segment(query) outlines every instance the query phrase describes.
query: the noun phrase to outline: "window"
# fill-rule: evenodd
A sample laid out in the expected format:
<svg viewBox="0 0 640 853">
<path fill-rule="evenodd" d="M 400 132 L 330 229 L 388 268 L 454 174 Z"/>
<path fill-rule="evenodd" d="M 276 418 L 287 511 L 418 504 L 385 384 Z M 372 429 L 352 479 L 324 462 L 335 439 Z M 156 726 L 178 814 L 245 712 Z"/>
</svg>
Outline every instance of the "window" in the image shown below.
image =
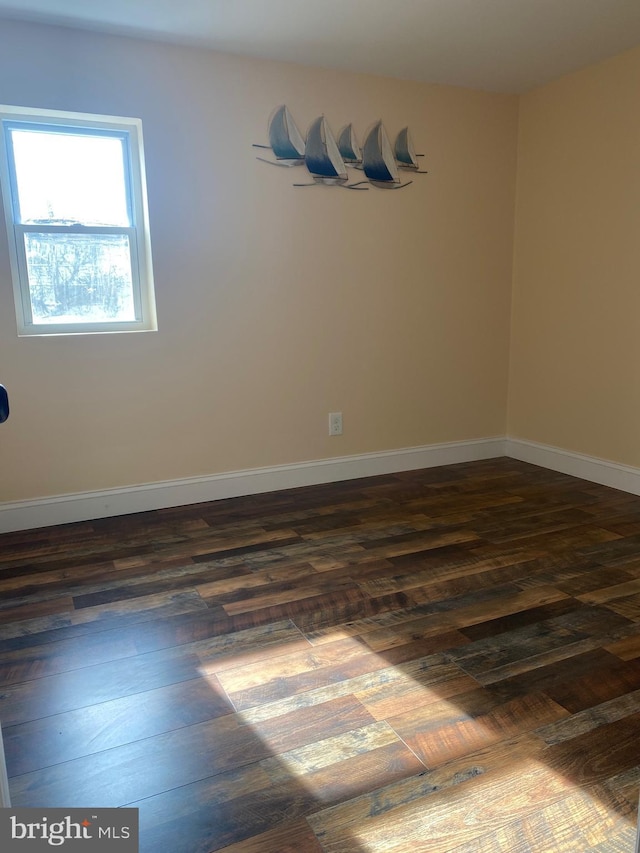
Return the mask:
<svg viewBox="0 0 640 853">
<path fill-rule="evenodd" d="M 0 107 L 0 178 L 7 228 L 19 335 L 35 335 L 150 330 L 156 327 L 140 120 L 7 107 Z"/>
</svg>

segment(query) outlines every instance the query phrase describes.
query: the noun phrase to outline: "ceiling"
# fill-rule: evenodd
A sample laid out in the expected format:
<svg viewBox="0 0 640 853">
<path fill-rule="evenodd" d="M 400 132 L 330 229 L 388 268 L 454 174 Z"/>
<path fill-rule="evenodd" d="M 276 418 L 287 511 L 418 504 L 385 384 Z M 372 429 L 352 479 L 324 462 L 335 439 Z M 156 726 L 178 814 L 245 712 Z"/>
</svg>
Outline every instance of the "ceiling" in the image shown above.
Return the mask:
<svg viewBox="0 0 640 853">
<path fill-rule="evenodd" d="M 501 92 L 519 93 L 640 44 L 640 0 L 73 0 L 0 0 L 0 16 L 133 35 L 171 42 L 197 44 L 232 53 Z"/>
</svg>

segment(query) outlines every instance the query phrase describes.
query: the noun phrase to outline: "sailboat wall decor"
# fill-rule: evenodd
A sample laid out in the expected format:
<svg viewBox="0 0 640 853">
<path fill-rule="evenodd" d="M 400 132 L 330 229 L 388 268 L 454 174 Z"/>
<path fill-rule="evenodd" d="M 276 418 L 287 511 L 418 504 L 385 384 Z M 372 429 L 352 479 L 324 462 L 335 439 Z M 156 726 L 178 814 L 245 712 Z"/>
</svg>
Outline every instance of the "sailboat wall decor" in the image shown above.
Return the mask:
<svg viewBox="0 0 640 853">
<path fill-rule="evenodd" d="M 413 182 L 402 183 L 399 176 L 395 158 L 386 131 L 381 121 L 377 121 L 368 133 L 363 146 L 363 152 L 362 166 L 365 174 L 371 183 L 376 187 L 399 189 L 407 186 Z"/>
<path fill-rule="evenodd" d="M 416 155 L 409 128 L 406 127 L 401 130 L 396 138 L 395 145 L 395 157 L 398 164 L 399 168 L 411 170 L 416 173 L 427 174 L 426 170 L 420 170 L 417 157 L 423 155 Z"/>
<path fill-rule="evenodd" d="M 354 132 L 351 122 L 340 130 L 337 141 L 339 150 L 345 163 L 349 165 L 359 166 L 362 162 L 362 153 Z"/>
<path fill-rule="evenodd" d="M 254 147 L 270 150 L 274 159 L 258 156 L 258 160 L 274 165 L 288 167 L 305 165 L 312 179 L 309 183 L 296 182 L 293 186 L 337 186 L 349 189 L 366 189 L 370 186 L 385 189 L 399 189 L 409 186 L 413 181 L 402 181 L 399 171 L 409 171 L 413 174 L 427 174 L 426 170 L 419 168 L 418 158 L 424 156 L 416 153 L 412 138 L 408 127 L 401 128 L 392 147 L 386 130 L 381 120 L 376 121 L 366 135 L 364 144 L 360 147 L 352 122 L 342 127 L 336 140 L 324 115 L 319 116 L 311 123 L 305 139 L 296 124 L 287 106 L 283 103 L 273 111 L 268 122 L 269 145 L 254 143 Z M 365 179 L 349 183 L 349 169 L 356 169 Z"/>
<path fill-rule="evenodd" d="M 355 184 L 348 184 L 347 168 L 332 132 L 324 116 L 319 116 L 311 125 L 308 131 L 305 148 L 305 163 L 315 183 L 309 184 L 294 184 L 294 186 L 311 186 L 319 184 L 344 186 L 349 189 L 369 189 L 359 185 L 366 182 L 360 181 Z"/>
<path fill-rule="evenodd" d="M 265 148 L 271 148 L 276 158 L 276 162 L 263 158 L 257 158 L 263 161 L 276 165 L 285 166 L 303 165 L 305 160 L 305 142 L 293 119 L 286 105 L 281 105 L 275 109 L 269 121 L 268 129 L 269 145 L 262 145 L 254 144 L 254 147 Z"/>
</svg>

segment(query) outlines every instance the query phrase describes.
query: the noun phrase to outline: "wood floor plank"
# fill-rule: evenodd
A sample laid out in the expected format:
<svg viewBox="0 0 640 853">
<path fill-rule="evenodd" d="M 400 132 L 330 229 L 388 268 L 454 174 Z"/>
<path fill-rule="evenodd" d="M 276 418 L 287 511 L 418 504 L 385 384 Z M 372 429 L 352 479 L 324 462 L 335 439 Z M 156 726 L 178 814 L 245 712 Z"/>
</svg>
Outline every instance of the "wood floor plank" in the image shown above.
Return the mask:
<svg viewBox="0 0 640 853">
<path fill-rule="evenodd" d="M 22 723 L 131 695 L 199 677 L 201 662 L 195 653 L 177 647 L 167 651 L 131 658 L 124 665 L 118 660 L 17 683 L 0 688 L 0 715 L 3 727 Z"/>
<path fill-rule="evenodd" d="M 309 821 L 326 852 L 337 853 L 351 847 L 394 853 L 407 853 L 410 849 L 435 853 L 445 853 L 497 830 L 516 819 L 523 819 L 573 794 L 571 782 L 559 774 L 555 774 L 536 762 L 523 761 L 519 767 L 480 776 L 445 790 L 428 795 L 427 801 L 421 799 L 372 817 L 355 825 L 337 821 L 335 812 L 329 810 L 310 816 Z M 425 810 L 429 817 L 425 821 Z"/>
<path fill-rule="evenodd" d="M 8 773 L 13 776 L 96 753 L 118 746 L 231 713 L 234 709 L 221 687 L 211 678 L 195 678 L 150 691 L 138 692 L 129 696 L 11 726 L 3 726 L 3 736 Z"/>
<path fill-rule="evenodd" d="M 477 752 L 485 747 L 567 717 L 570 713 L 542 693 L 525 695 L 501 704 L 487 691 L 481 689 L 455 696 L 453 701 L 442 701 L 388 718 L 389 724 L 430 770 L 460 757 Z"/>
<path fill-rule="evenodd" d="M 435 653 L 441 647 L 448 648 L 456 644 L 456 639 L 449 636 L 436 638 L 436 642 L 418 643 L 394 649 L 383 656 L 369 652 L 368 648 L 349 638 L 318 647 L 318 652 L 305 652 L 283 656 L 268 663 L 260 661 L 248 668 L 241 667 L 219 673 L 219 678 L 235 707 L 240 710 L 244 710 L 323 688 L 339 683 L 350 690 L 359 676 L 367 676 L 388 668 L 389 664 L 401 664 L 417 657 Z"/>
<path fill-rule="evenodd" d="M 530 571 L 528 575 L 515 581 L 518 586 L 524 589 L 544 585 L 550 585 L 572 596 L 576 596 L 589 590 L 599 589 L 604 585 L 628 582 L 634 579 L 633 574 L 623 569 L 607 569 L 603 571 L 603 567 L 593 561 L 586 561 L 575 556 L 570 550 L 566 555 L 545 555 L 526 564 Z"/>
<path fill-rule="evenodd" d="M 377 720 L 392 718 L 401 713 L 424 706 L 436 701 L 463 693 L 477 686 L 477 682 L 442 656 L 434 655 L 396 667 L 390 672 L 381 671 L 381 677 L 372 678 L 369 686 L 354 690 L 354 694 Z"/>
<path fill-rule="evenodd" d="M 74 609 L 74 604 L 70 595 L 38 602 L 29 603 L 14 607 L 9 607 L 0 609 L 0 616 L 1 620 L 0 629 L 0 637 L 3 636 L 2 631 L 6 629 L 10 623 L 19 623 L 36 619 L 45 616 L 64 614 L 68 613 Z"/>
<path fill-rule="evenodd" d="M 521 510 L 516 514 L 512 514 L 508 525 L 504 525 L 504 516 L 498 519 L 494 516 L 482 523 L 473 526 L 484 538 L 494 542 L 508 542 L 531 536 L 556 532 L 582 525 L 593 521 L 593 517 L 581 508 L 567 508 L 560 506 L 540 508 L 535 512 L 531 514 Z"/>
<path fill-rule="evenodd" d="M 640 621 L 640 594 L 636 594 L 627 596 L 608 601 L 604 606 L 608 609 L 629 619 L 637 622 Z"/>
<path fill-rule="evenodd" d="M 616 628 L 607 633 L 590 636 L 571 642 L 552 644 L 548 650 L 534 654 L 486 671 L 476 672 L 475 676 L 481 684 L 494 684 L 541 667 L 546 667 L 564 660 L 571 660 L 586 652 L 604 647 L 608 640 L 622 639 L 632 630 L 629 626 L 625 626 L 620 628 Z"/>
<path fill-rule="evenodd" d="M 5 653 L 0 655 L 0 686 L 33 679 L 100 663 L 129 658 L 135 656 L 136 648 L 129 638 L 113 636 L 111 644 L 105 644 L 100 636 L 85 636 L 74 640 L 66 640 L 54 641 L 44 646 L 38 647 L 36 651 L 28 647 Z"/>
<path fill-rule="evenodd" d="M 634 580 L 586 592 L 575 597 L 586 603 L 593 604 L 601 604 L 610 602 L 617 599 L 636 594 L 640 592 L 640 578 Z"/>
<path fill-rule="evenodd" d="M 461 633 L 471 641 L 479 640 L 495 636 L 542 622 L 572 612 L 580 607 L 580 603 L 575 599 L 568 597 L 550 603 L 537 606 L 468 626 L 460 628 Z"/>
<path fill-rule="evenodd" d="M 220 853 L 324 853 L 315 835 L 306 821 L 302 819 L 282 824 L 273 829 L 220 849 Z"/>
<path fill-rule="evenodd" d="M 636 714 L 640 711 L 640 690 L 636 690 L 630 693 L 624 693 L 592 707 L 588 707 L 569 716 L 536 729 L 535 734 L 549 745 L 574 738 L 593 730 L 606 723 L 614 722 L 625 717 Z"/>
<path fill-rule="evenodd" d="M 353 581 L 336 582 L 332 579 L 312 584 L 308 582 L 298 585 L 286 584 L 287 588 L 281 587 L 264 593 L 259 596 L 255 596 L 238 601 L 223 604 L 224 610 L 230 615 L 234 615 L 268 608 L 273 606 L 277 607 L 290 602 L 297 602 L 301 600 L 316 598 L 330 592 L 334 593 L 337 589 L 343 596 L 348 597 L 348 593 L 358 589 Z"/>
<path fill-rule="evenodd" d="M 474 642 L 452 651 L 452 657 L 467 671 L 477 677 L 484 673 L 504 667 L 512 663 L 541 655 L 565 645 L 574 644 L 600 631 L 604 632 L 625 626 L 625 621 L 614 617 L 604 609 L 583 607 L 570 610 L 563 614 Z"/>
<path fill-rule="evenodd" d="M 631 660 L 640 657 L 640 629 L 638 632 L 612 643 L 605 645 L 606 650 L 624 660 Z"/>
<path fill-rule="evenodd" d="M 505 767 L 535 762 L 544 749 L 544 743 L 532 734 L 526 734 L 456 760 L 432 770 L 426 770 L 416 775 L 372 789 L 368 792 L 336 806 L 316 812 L 308 818 L 312 825 L 333 827 L 339 833 L 346 833 L 350 827 L 364 826 L 370 819 L 398 812 L 407 805 L 422 804 L 426 814 L 429 809 L 432 795 L 442 793 L 446 795 L 458 786 L 463 788 L 470 782 L 480 777 L 490 781 L 492 772 L 501 773 Z"/>
<path fill-rule="evenodd" d="M 302 744 L 322 739 L 332 733 L 350 730 L 374 721 L 359 702 L 349 697 L 342 697 L 322 704 L 296 710 L 283 717 L 267 719 L 249 728 L 235 715 L 228 715 L 79 758 L 12 778 L 12 804 L 18 806 L 31 802 L 35 804 L 66 807 L 83 799 L 88 804 L 102 803 L 110 807 L 115 807 L 202 779 L 219 772 L 249 764 L 274 753 L 284 752 Z"/>
<path fill-rule="evenodd" d="M 174 792 L 183 799 L 187 794 L 192 802 L 190 807 L 179 809 L 181 818 L 175 819 L 175 797 L 172 792 L 136 805 L 141 809 L 141 818 L 146 828 L 150 809 L 161 810 L 165 817 L 163 822 L 146 830 L 143 849 L 157 851 L 161 838 L 168 842 L 172 851 L 216 850 L 266 832 L 278 824 L 312 813 L 319 805 L 336 803 L 357 795 L 370 784 L 372 778 L 390 778 L 407 775 L 420 764 L 405 746 L 397 744 L 342 761 L 337 768 L 308 774 L 299 782 L 290 777 L 287 781 L 256 790 L 218 804 L 207 803 L 202 808 L 194 808 L 193 803 L 199 797 L 191 790 Z"/>
<path fill-rule="evenodd" d="M 579 785 L 597 784 L 616 774 L 634 767 L 638 764 L 637 747 L 638 725 L 640 721 L 640 712 L 602 725 L 575 738 L 548 747 L 543 754 L 544 761 L 547 767 L 565 775 Z"/>
<path fill-rule="evenodd" d="M 535 850 L 559 853 L 567 849 L 586 850 L 607 849 L 606 844 L 612 852 L 616 849 L 614 845 L 633 843 L 635 833 L 630 825 L 632 810 L 625 800 L 616 798 L 604 789 L 593 788 L 587 791 L 577 791 L 519 820 L 509 823 L 495 831 L 452 849 L 451 853 L 492 853 L 502 850 L 512 853 L 528 853 Z M 554 827 L 564 827 L 561 837 L 557 839 Z M 631 853 L 632 847 L 619 848 L 626 853 Z"/>
<path fill-rule="evenodd" d="M 607 838 L 603 841 L 585 849 L 590 853 L 632 853 L 637 837 L 637 828 L 626 821 L 622 828 L 607 833 Z"/>
<path fill-rule="evenodd" d="M 588 708 L 594 708 L 618 696 L 631 695 L 640 688 L 640 661 L 620 662 L 614 661 L 608 668 L 599 668 L 579 678 L 573 678 L 549 686 L 546 691 L 549 696 L 573 714 Z"/>
<path fill-rule="evenodd" d="M 391 628 L 362 633 L 363 640 L 374 650 L 392 645 L 393 635 L 407 636 L 407 631 L 412 638 L 417 633 L 422 637 L 446 632 L 455 629 L 463 629 L 472 625 L 486 622 L 527 609 L 531 606 L 542 606 L 547 603 L 552 603 L 568 598 L 565 594 L 552 588 L 540 588 L 528 591 L 517 591 L 497 587 L 497 595 L 468 604 L 460 599 L 447 607 L 436 605 L 422 609 L 428 613 L 415 621 L 408 621 L 403 625 L 395 625 Z M 461 652 L 461 656 L 467 657 L 472 651 Z M 463 647 L 467 650 L 475 648 L 475 644 Z M 469 596 L 475 598 L 482 598 L 482 596 Z"/>
<path fill-rule="evenodd" d="M 593 568 L 591 563 L 586 565 L 587 571 L 581 571 L 572 575 L 565 579 L 560 578 L 556 585 L 565 592 L 576 597 L 583 596 L 596 592 L 604 588 L 624 583 L 632 582 L 635 578 L 624 568 L 604 568 L 600 566 Z"/>
</svg>

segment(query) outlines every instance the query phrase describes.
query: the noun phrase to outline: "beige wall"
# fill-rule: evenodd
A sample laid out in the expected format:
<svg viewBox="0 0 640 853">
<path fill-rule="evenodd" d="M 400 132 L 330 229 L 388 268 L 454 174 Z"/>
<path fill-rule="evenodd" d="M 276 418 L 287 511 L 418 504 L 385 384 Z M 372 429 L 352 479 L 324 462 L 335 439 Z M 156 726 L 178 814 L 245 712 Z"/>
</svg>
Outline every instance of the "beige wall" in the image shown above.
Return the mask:
<svg viewBox="0 0 640 853">
<path fill-rule="evenodd" d="M 140 117 L 143 121 L 159 325 L 159 333 L 19 339 L 16 334 L 5 237 L 0 235 L 0 376 L 11 392 L 12 417 L 0 430 L 0 500 L 6 501 L 502 434 L 505 430 L 517 120 L 517 98 L 232 57 L 199 50 L 59 29 L 5 22 L 0 30 L 0 103 Z M 370 122 L 382 117 L 391 133 L 408 123 L 430 172 L 406 190 L 357 193 L 335 188 L 293 189 L 290 183 L 302 174 L 258 163 L 250 143 L 265 141 L 267 116 L 279 103 L 287 103 L 302 128 L 323 111 L 335 130 L 350 119 L 361 136 Z M 344 412 L 344 436 L 327 436 L 327 412 Z"/>
<path fill-rule="evenodd" d="M 640 48 L 529 93 L 521 98 L 508 434 L 635 466 L 640 465 L 640 108 L 640 52 Z"/>
</svg>

